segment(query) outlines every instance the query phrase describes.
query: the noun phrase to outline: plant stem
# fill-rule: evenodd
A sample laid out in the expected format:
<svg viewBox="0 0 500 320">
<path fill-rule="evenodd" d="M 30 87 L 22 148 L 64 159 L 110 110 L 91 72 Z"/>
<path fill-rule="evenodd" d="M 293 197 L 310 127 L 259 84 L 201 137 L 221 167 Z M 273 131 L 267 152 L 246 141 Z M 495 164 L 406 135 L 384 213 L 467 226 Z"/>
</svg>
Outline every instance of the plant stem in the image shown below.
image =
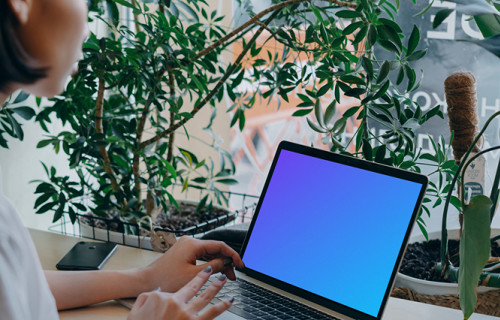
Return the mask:
<svg viewBox="0 0 500 320">
<path fill-rule="evenodd" d="M 199 103 L 195 106 L 193 110 L 190 112 L 193 117 L 198 112 L 211 100 L 224 84 L 226 81 L 233 73 L 236 68 L 241 62 L 243 58 L 250 49 L 265 28 L 260 27 L 254 35 L 247 45 L 242 51 L 235 61 L 218 82 L 214 89 Z M 162 138 L 165 137 L 178 128 L 184 125 L 189 119 L 188 118 L 184 118 L 173 125 L 171 125 L 168 129 L 145 141 L 140 144 L 140 150 L 147 146 L 151 144 L 156 142 Z M 272 13 L 270 17 L 266 20 L 264 24 L 267 25 L 273 20 L 280 11 L 281 10 L 277 10 Z"/>
<path fill-rule="evenodd" d="M 136 33 L 140 31 L 140 27 L 139 25 L 137 12 L 136 14 L 134 10 L 133 17 L 134 15 L 134 19 L 135 31 Z M 136 0 L 132 0 L 131 2 L 134 7 L 138 6 L 137 5 Z"/>
<path fill-rule="evenodd" d="M 95 124 L 95 129 L 97 134 L 104 136 L 103 126 L 102 122 L 103 116 L 103 107 L 105 87 L 105 82 L 104 78 L 100 77 L 98 85 L 98 91 L 96 101 Z M 109 176 L 112 187 L 115 194 L 118 194 L 119 189 L 115 175 L 110 165 L 110 159 L 106 149 L 103 145 L 99 145 L 98 149 L 103 159 L 103 166 L 105 171 Z M 99 140 L 103 142 L 105 141 L 101 136 Z"/>
<path fill-rule="evenodd" d="M 448 269 L 445 267 L 449 266 L 449 258 L 447 242 L 448 238 L 447 231 L 447 217 L 448 209 L 455 183 L 460 175 L 461 169 L 464 167 L 465 161 L 461 161 L 454 176 L 452 181 L 446 198 L 444 207 L 442 220 L 441 247 L 440 251 L 441 255 L 441 263 L 443 267 L 443 270 Z M 477 143 L 487 128 L 494 118 L 500 115 L 500 111 L 496 112 L 487 120 L 482 129 L 475 138 L 471 145 L 463 157 L 463 159 L 467 159 L 470 154 Z"/>
<path fill-rule="evenodd" d="M 140 179 L 140 152 L 141 148 L 139 148 L 133 151 L 133 164 L 132 171 L 134 178 L 134 188 L 136 192 L 136 196 L 141 204 L 141 198 L 140 187 L 141 183 L 139 177 Z M 148 113 L 153 100 L 151 96 L 153 93 L 153 89 L 150 90 L 149 96 L 145 104 L 139 124 L 138 123 L 136 138 L 137 136 L 137 146 L 141 145 L 142 137 Z"/>
<path fill-rule="evenodd" d="M 492 201 L 492 206 L 490 214 L 490 222 L 491 222 L 494 216 L 498 200 L 499 192 L 500 172 L 500 159 L 497 166 L 497 168 L 496 173 L 493 184 L 490 196 L 490 198 Z"/>
<path fill-rule="evenodd" d="M 486 149 L 479 152 L 469 159 L 467 161 L 462 170 L 462 177 L 465 177 L 465 172 L 468 166 L 476 159 L 480 156 L 491 151 L 495 150 L 500 149 L 500 146 L 490 148 Z M 461 183 L 461 188 L 462 198 L 461 196 L 462 207 L 465 206 L 465 201 L 464 197 L 465 193 L 465 183 Z M 497 170 L 493 187 L 495 187 L 495 182 L 496 184 L 496 188 L 498 188 L 498 182 L 497 178 L 500 178 L 500 176 L 498 170 Z M 492 187 L 492 195 L 494 190 Z M 500 161 L 499 164 L 500 166 Z"/>
<path fill-rule="evenodd" d="M 175 131 L 172 131 L 169 136 L 168 147 L 167 160 L 170 164 L 171 163 L 173 158 L 173 148 L 175 136 Z M 175 95 L 175 84 L 174 80 L 175 80 L 173 75 L 170 71 L 169 74 L 169 85 L 171 98 Z M 175 120 L 175 113 L 172 111 L 170 111 L 170 126 L 171 128 L 174 124 Z"/>
<path fill-rule="evenodd" d="M 153 96 L 155 92 L 155 87 L 153 86 L 150 90 L 148 95 L 148 99 L 146 100 L 139 124 L 138 123 L 136 138 L 137 136 L 137 150 L 134 150 L 133 164 L 134 188 L 137 193 L 137 198 L 141 204 L 140 184 L 140 151 L 143 149 L 139 147 L 142 141 L 142 138 L 145 126 L 150 109 L 152 103 L 154 99 Z M 166 71 L 166 70 L 162 68 L 156 76 L 156 81 L 160 81 L 161 78 Z"/>
</svg>

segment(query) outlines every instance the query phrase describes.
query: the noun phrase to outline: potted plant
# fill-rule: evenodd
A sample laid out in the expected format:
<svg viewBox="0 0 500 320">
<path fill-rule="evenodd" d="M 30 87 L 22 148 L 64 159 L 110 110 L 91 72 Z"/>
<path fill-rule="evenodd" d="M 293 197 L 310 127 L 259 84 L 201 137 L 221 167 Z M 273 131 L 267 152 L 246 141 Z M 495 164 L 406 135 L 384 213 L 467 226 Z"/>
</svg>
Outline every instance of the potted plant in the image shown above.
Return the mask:
<svg viewBox="0 0 500 320">
<path fill-rule="evenodd" d="M 194 213 L 202 222 L 213 221 L 216 204 L 227 202 L 223 187 L 236 182 L 232 177 L 234 165 L 229 155 L 222 147 L 211 127 L 217 111 L 215 105 L 223 96 L 222 86 L 231 86 L 234 67 L 219 67 L 219 56 L 230 43 L 216 42 L 227 34 L 218 24 L 223 18 L 204 1 L 190 1 L 190 7 L 183 1 L 162 1 L 158 5 L 123 1 L 89 1 L 89 19 L 104 26 L 107 31 L 102 38 L 93 33 L 83 46 L 84 55 L 78 70 L 62 95 L 52 99 L 52 105 L 44 107 L 37 115 L 36 120 L 48 133 L 50 122 L 56 119 L 66 126 L 64 131 L 49 135 L 39 142 L 38 147 L 50 146 L 57 152 L 65 152 L 75 176 L 59 176 L 55 167 L 45 167 L 49 181 L 38 181 L 36 192 L 40 195 L 35 204 L 38 213 L 54 212 L 53 222 L 57 221 L 66 213 L 74 224 L 78 215 L 89 212 L 93 214 L 91 221 L 100 217 L 116 222 L 118 231 L 138 232 L 132 227 L 144 216 L 156 217 L 160 211 L 167 212 L 171 206 L 182 207 L 173 194 L 172 186 L 180 184 L 182 191 L 195 188 L 202 191 Z M 176 138 L 183 135 L 190 137 L 186 123 L 195 117 L 201 108 L 210 108 L 212 112 L 204 124 L 207 137 L 213 137 L 209 146 L 218 152 L 219 164 L 175 143 Z M 129 8 L 134 18 L 128 24 L 120 14 L 120 7 Z M 216 218 L 217 224 L 234 219 L 234 213 L 226 213 Z M 172 226 L 167 225 L 166 229 L 183 230 L 187 228 L 183 223 Z M 209 26 L 199 23 L 200 19 L 208 20 Z M 208 42 L 216 43 L 210 48 L 205 47 Z M 181 220 L 181 214 L 174 214 L 177 221 Z"/>
<path fill-rule="evenodd" d="M 459 184 L 461 199 L 461 211 L 462 217 L 459 254 L 460 262 L 460 267 L 455 267 L 451 261 L 447 243 L 448 239 L 447 226 L 447 220 L 448 208 L 454 184 L 460 179 L 464 179 L 467 167 L 476 159 L 483 154 L 499 149 L 499 145 L 479 152 L 471 156 L 473 149 L 494 118 L 500 115 L 500 112 L 496 112 L 489 118 L 475 138 L 460 164 L 458 169 L 452 181 L 450 190 L 444 207 L 442 229 L 441 261 L 436 268 L 443 276 L 458 284 L 460 296 L 460 305 L 464 314 L 464 318 L 468 319 L 473 312 L 477 302 L 476 289 L 478 285 L 500 288 L 500 264 L 498 259 L 490 259 L 491 245 L 499 239 L 498 235 L 491 237 L 490 225 L 496 210 L 499 193 L 500 171 L 500 162 L 495 175 L 490 195 L 478 195 L 466 202 L 465 197 L 466 193 L 463 182 Z"/>
<path fill-rule="evenodd" d="M 407 169 L 419 170 L 417 163 L 421 156 L 413 143 L 414 130 L 434 116 L 442 116 L 439 105 L 426 113 L 403 95 L 419 87 L 418 75 L 410 63 L 425 55 L 425 50 L 418 50 L 419 30 L 415 26 L 403 45 L 403 31 L 393 20 L 398 9 L 389 3 L 296 0 L 273 2 L 269 8 L 253 15 L 249 21 L 227 34 L 218 24 L 223 18 L 209 8 L 205 1 L 160 1 L 156 7 L 137 1 L 90 1 L 90 17 L 103 23 L 110 29 L 104 38 L 92 34 L 84 46 L 84 57 L 75 76 L 63 94 L 38 113 L 36 120 L 48 131 L 48 124 L 54 117 L 67 126 L 68 130 L 51 135 L 39 142 L 39 147 L 50 146 L 67 154 L 77 179 L 58 175 L 55 168 L 46 168 L 49 181 L 40 181 L 36 191 L 40 196 L 36 202 L 37 213 L 54 211 L 54 222 L 66 213 L 74 223 L 78 213 L 90 211 L 99 216 L 117 215 L 119 220 L 135 223 L 145 215 L 151 215 L 177 202 L 167 187 L 180 183 L 184 189 L 191 186 L 211 191 L 202 197 L 199 208 L 225 201 L 217 183 L 228 184 L 236 182 L 229 176 L 235 171 L 230 158 L 215 142 L 211 144 L 221 152 L 221 165 L 218 169 L 210 159 L 201 159 L 193 152 L 175 145 L 175 136 L 183 133 L 190 136 L 184 126 L 203 108 L 212 108 L 212 116 L 207 125 L 208 130 L 216 112 L 216 106 L 226 93 L 233 102 L 231 124 L 244 128 L 245 111 L 254 105 L 259 95 L 268 100 L 278 96 L 285 102 L 296 86 L 304 91 L 298 94 L 302 102 L 294 116 L 305 116 L 314 110 L 317 123 L 308 120 L 312 128 L 331 137 L 332 150 L 352 154 Z M 235 41 L 243 42 L 243 51 L 227 66 L 219 64 L 218 56 Z M 353 117 L 361 123 L 353 137 L 354 151 L 349 151 L 350 144 L 341 142 L 339 137 Z M 283 52 L 277 53 L 255 43 L 262 35 L 284 45 Z M 335 109 L 346 97 L 360 100 L 360 104 L 340 114 Z M 134 17 L 132 24 L 122 24 L 117 4 L 131 9 Z M 393 129 L 381 134 L 373 134 L 368 128 L 368 121 L 376 121 Z M 299 64 L 289 62 L 294 54 L 307 56 L 307 63 Z M 253 91 L 240 90 L 241 82 L 253 82 L 258 88 Z M 386 60 L 374 55 L 376 46 L 389 56 Z M 436 186 L 435 194 L 439 199 L 443 186 Z M 331 96 L 326 107 L 324 98 L 328 92 Z M 424 221 L 419 218 L 419 224 L 425 233 Z M 208 24 L 199 23 L 204 18 Z M 444 160 L 436 165 L 441 168 Z M 310 71 L 311 64 L 317 67 Z"/>
<path fill-rule="evenodd" d="M 432 152 L 422 152 L 413 142 L 416 130 L 434 116 L 442 116 L 438 106 L 424 115 L 415 101 L 409 100 L 404 96 L 418 86 L 411 63 L 417 56 L 421 56 L 426 52 L 417 50 L 419 29 L 415 26 L 408 39 L 398 32 L 398 26 L 375 14 L 370 15 L 364 10 L 369 8 L 378 13 L 383 11 L 383 5 L 377 8 L 377 3 L 367 4 L 361 1 L 355 11 L 334 9 L 330 11 L 324 8 L 314 10 L 310 17 L 303 17 L 309 24 L 301 39 L 295 30 L 275 32 L 278 41 L 286 45 L 279 59 L 282 63 L 280 68 L 253 70 L 251 82 L 261 84 L 263 89 L 253 89 L 253 95 L 244 95 L 244 102 L 250 101 L 257 96 L 268 98 L 278 95 L 286 102 L 298 83 L 303 89 L 297 96 L 302 100 L 293 116 L 306 117 L 311 128 L 324 136 L 323 140 L 332 150 L 411 170 L 421 171 L 424 166 L 432 168 L 431 175 L 436 177 L 430 185 L 422 212 L 429 213 L 429 209 L 445 202 L 446 211 L 450 202 L 459 209 L 463 207 L 463 202 L 452 193 L 454 182 L 460 169 L 450 157 L 450 148 L 444 138 L 431 139 Z M 471 6 L 463 9 L 472 15 L 482 31 L 487 30 L 491 36 L 499 20 L 494 15 L 492 21 L 488 22 L 496 10 Z M 468 300 L 469 306 L 462 306 L 465 313 L 470 315 L 471 298 L 475 288 L 461 289 L 463 299 Z M 438 26 L 454 10 L 445 8 L 436 15 L 434 26 Z M 498 55 L 497 47 L 493 46 L 495 39 L 478 42 Z M 339 107 L 347 99 L 356 99 L 355 106 L 340 111 Z M 347 139 L 344 135 L 348 122 L 353 122 L 357 128 Z M 387 52 L 381 54 L 374 49 L 377 43 L 393 55 L 387 58 Z M 348 18 L 348 26 L 344 28 L 338 26 L 339 17 Z M 421 215 L 418 222 L 423 234 L 428 238 Z M 388 129 L 380 134 L 371 130 L 374 126 Z M 473 272 L 465 271 L 462 276 L 473 280 Z M 317 66 L 313 71 L 307 67 L 312 65 Z M 465 260 L 475 259 L 464 256 Z M 488 13 L 489 17 L 479 16 Z M 422 13 L 430 8 L 432 2 Z M 398 8 L 393 8 L 394 15 Z M 314 25 L 320 26 L 315 30 Z M 295 67 L 301 65 L 302 69 Z"/>
</svg>

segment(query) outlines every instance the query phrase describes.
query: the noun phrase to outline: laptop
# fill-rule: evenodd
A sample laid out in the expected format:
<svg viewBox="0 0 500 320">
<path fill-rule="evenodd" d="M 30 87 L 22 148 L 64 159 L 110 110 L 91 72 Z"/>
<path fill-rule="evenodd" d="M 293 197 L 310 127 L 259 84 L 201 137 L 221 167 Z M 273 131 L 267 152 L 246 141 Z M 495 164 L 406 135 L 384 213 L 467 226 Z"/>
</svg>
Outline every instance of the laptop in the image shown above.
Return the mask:
<svg viewBox="0 0 500 320">
<path fill-rule="evenodd" d="M 422 201 L 428 182 L 427 176 L 379 164 L 305 146 L 283 141 L 277 150 L 240 253 L 246 268 L 236 270 L 237 281 L 228 281 L 213 301 L 234 297 L 233 306 L 217 318 L 221 320 L 254 319 L 347 319 L 370 320 L 381 319 L 406 248 L 407 242 Z"/>
<path fill-rule="evenodd" d="M 406 248 L 407 242 L 421 205 L 428 182 L 427 176 L 379 164 L 284 141 L 279 145 L 260 197 L 241 252 L 245 268 L 237 271 L 238 282 L 228 282 L 217 298 L 236 297 L 232 308 L 217 319 L 355 319 L 368 320 L 381 319 Z M 250 298 L 253 291 L 262 291 L 263 298 Z M 276 301 L 269 299 L 275 292 L 278 296 Z"/>
</svg>

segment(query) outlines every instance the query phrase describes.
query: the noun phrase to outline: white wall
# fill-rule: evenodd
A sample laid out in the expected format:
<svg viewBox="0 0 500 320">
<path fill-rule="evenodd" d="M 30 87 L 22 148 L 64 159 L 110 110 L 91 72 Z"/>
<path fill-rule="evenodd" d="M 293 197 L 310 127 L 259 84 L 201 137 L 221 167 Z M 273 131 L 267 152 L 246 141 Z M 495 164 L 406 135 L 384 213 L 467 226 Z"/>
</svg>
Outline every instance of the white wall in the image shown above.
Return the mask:
<svg viewBox="0 0 500 320">
<path fill-rule="evenodd" d="M 0 157 L 1 181 L 4 195 L 9 199 L 18 211 L 25 226 L 38 229 L 47 229 L 52 221 L 52 213 L 47 213 L 40 215 L 35 215 L 34 204 L 37 197 L 34 193 L 36 188 L 36 183 L 29 182 L 36 179 L 46 179 L 46 175 L 41 162 L 55 166 L 60 174 L 69 173 L 67 162 L 62 155 L 57 155 L 48 147 L 41 149 L 37 149 L 36 146 L 39 140 L 43 139 L 44 133 L 39 126 L 32 121 L 23 124 L 25 138 L 22 142 L 14 138 L 9 139 L 9 149 L 0 148 Z M 34 99 L 29 98 L 29 105 L 35 108 Z M 61 128 L 54 126 L 55 133 Z"/>
</svg>

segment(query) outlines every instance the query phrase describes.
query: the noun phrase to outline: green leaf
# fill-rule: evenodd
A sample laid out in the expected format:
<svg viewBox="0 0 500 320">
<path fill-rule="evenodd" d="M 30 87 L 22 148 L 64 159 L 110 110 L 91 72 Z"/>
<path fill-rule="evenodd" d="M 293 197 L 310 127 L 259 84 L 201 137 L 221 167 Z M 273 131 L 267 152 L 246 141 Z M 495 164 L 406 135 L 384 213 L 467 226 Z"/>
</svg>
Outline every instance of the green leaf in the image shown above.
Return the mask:
<svg viewBox="0 0 500 320">
<path fill-rule="evenodd" d="M 28 99 L 30 95 L 29 94 L 22 91 L 20 91 L 20 92 L 15 99 L 13 103 L 14 104 L 20 103 Z"/>
<path fill-rule="evenodd" d="M 409 61 L 415 61 L 421 59 L 426 54 L 427 50 L 428 49 L 423 49 L 425 50 L 420 50 L 416 51 L 412 54 L 406 57 L 406 60 Z"/>
<path fill-rule="evenodd" d="M 404 67 L 400 67 L 398 73 L 396 81 L 396 85 L 397 85 L 401 84 L 404 79 Z"/>
<path fill-rule="evenodd" d="M 318 98 L 324 95 L 329 91 L 331 87 L 331 83 L 329 82 L 328 82 L 319 89 L 316 95 L 317 98 L 318 96 Z"/>
<path fill-rule="evenodd" d="M 430 1 L 428 5 L 421 11 L 414 16 L 415 17 L 417 17 L 423 15 L 428 12 L 433 5 L 434 1 L 435 0 L 431 0 L 433 1 Z"/>
<path fill-rule="evenodd" d="M 106 3 L 108 11 L 109 16 L 111 21 L 115 27 L 117 27 L 120 21 L 120 16 L 118 8 L 115 2 L 111 0 L 106 0 Z"/>
<path fill-rule="evenodd" d="M 340 10 L 342 11 L 338 11 L 335 15 L 340 18 L 360 18 L 363 16 L 362 13 L 352 10 Z"/>
<path fill-rule="evenodd" d="M 368 43 L 371 48 L 376 42 L 377 40 L 377 33 L 376 28 L 372 25 L 370 25 L 368 31 Z"/>
<path fill-rule="evenodd" d="M 443 9 L 437 12 L 434 18 L 432 25 L 433 28 L 437 28 L 454 10 L 455 9 L 445 8 L 447 9 Z"/>
<path fill-rule="evenodd" d="M 230 178 L 225 178 L 223 179 L 219 179 L 215 181 L 218 183 L 220 183 L 228 185 L 233 185 L 238 184 L 238 181 L 234 179 Z"/>
<path fill-rule="evenodd" d="M 420 32 L 417 26 L 415 25 L 414 24 L 413 29 L 408 41 L 407 55 L 411 55 L 414 51 L 418 45 L 420 38 Z"/>
<path fill-rule="evenodd" d="M 380 39 L 379 42 L 382 47 L 389 51 L 396 53 L 397 55 L 401 54 L 401 52 L 399 48 L 392 42 L 388 40 L 382 39 Z"/>
<path fill-rule="evenodd" d="M 365 81 L 362 79 L 354 75 L 342 75 L 344 76 L 340 76 L 340 79 L 345 82 L 355 84 L 362 85 L 366 85 Z"/>
<path fill-rule="evenodd" d="M 46 212 L 53 208 L 57 203 L 58 205 L 58 201 L 53 201 L 48 203 L 47 203 L 38 209 L 35 213 L 37 214 L 41 214 Z"/>
<path fill-rule="evenodd" d="M 302 109 L 295 111 L 292 115 L 292 116 L 297 117 L 301 117 L 306 115 L 310 113 L 313 109 L 314 108 L 310 108 L 308 109 Z"/>
<path fill-rule="evenodd" d="M 315 104 L 314 105 L 314 114 L 316 117 L 316 118 L 321 128 L 325 127 L 325 122 L 323 116 L 323 110 L 321 107 L 321 100 L 319 99 L 317 99 Z"/>
<path fill-rule="evenodd" d="M 40 206 L 48 200 L 51 199 L 52 195 L 53 194 L 48 193 L 44 193 L 39 197 L 38 197 L 34 205 L 34 208 L 36 208 Z"/>
<path fill-rule="evenodd" d="M 175 170 L 175 169 L 170 162 L 166 161 L 164 163 L 167 168 L 167 169 L 172 176 L 172 179 L 176 180 L 175 179 L 177 178 L 177 174 Z"/>
<path fill-rule="evenodd" d="M 306 118 L 307 122 L 311 128 L 315 131 L 319 133 L 325 133 L 328 132 L 324 129 L 320 127 L 315 123 L 313 122 L 308 118 Z"/>
<path fill-rule="evenodd" d="M 34 110 L 32 108 L 25 106 L 23 107 L 12 108 L 11 110 L 15 113 L 22 117 L 23 119 L 28 120 L 32 119 L 36 114 Z"/>
<path fill-rule="evenodd" d="M 334 99 L 329 105 L 326 110 L 325 112 L 324 119 L 325 124 L 329 124 L 336 112 L 336 102 Z"/>
<path fill-rule="evenodd" d="M 352 33 L 357 29 L 363 26 L 363 21 L 360 21 L 349 24 L 347 27 L 345 27 L 342 33 L 345 37 L 346 36 Z"/>
<path fill-rule="evenodd" d="M 389 19 L 384 18 L 380 18 L 379 21 L 383 23 L 385 25 L 391 28 L 398 33 L 402 33 L 403 32 L 401 28 L 400 28 L 398 24 L 393 21 Z"/>
<path fill-rule="evenodd" d="M 347 118 L 346 118 L 343 117 L 338 120 L 337 120 L 331 130 L 331 132 L 335 135 L 339 135 L 344 132 L 347 125 Z"/>
<path fill-rule="evenodd" d="M 323 24 L 324 24 L 324 20 L 322 16 L 320 11 L 319 11 L 317 7 L 313 6 L 311 6 L 311 8 L 314 14 L 318 20 L 319 21 Z"/>
<path fill-rule="evenodd" d="M 407 74 L 408 80 L 407 92 L 410 92 L 414 85 L 415 85 L 416 79 L 416 74 L 414 70 L 410 67 L 407 65 L 405 65 L 405 70 Z"/>
<path fill-rule="evenodd" d="M 387 76 L 389 73 L 390 69 L 390 65 L 388 61 L 384 61 L 380 69 L 379 74 L 377 78 L 377 83 L 381 83 Z"/>
<path fill-rule="evenodd" d="M 244 112 L 240 112 L 239 117 L 239 128 L 241 132 L 244 128 L 246 119 L 245 116 Z"/>
<path fill-rule="evenodd" d="M 311 107 L 315 105 L 313 101 L 309 101 L 307 102 L 303 102 L 296 106 L 299 108 L 304 108 Z"/>
<path fill-rule="evenodd" d="M 18 122 L 10 113 L 6 113 L 7 117 L 11 123 L 14 133 L 17 138 L 22 141 L 24 137 L 24 134 L 20 124 Z"/>
<path fill-rule="evenodd" d="M 344 118 L 348 118 L 356 114 L 360 108 L 360 106 L 356 106 L 352 107 L 347 110 L 346 111 L 343 115 Z"/>
<path fill-rule="evenodd" d="M 314 104 L 314 102 L 309 98 L 310 97 L 304 94 L 298 93 L 297 95 L 302 101 L 306 102 L 310 102 L 312 107 Z"/>
<path fill-rule="evenodd" d="M 484 14 L 486 15 L 476 16 L 475 15 L 474 19 L 483 36 L 486 38 L 492 37 L 500 34 L 500 16 L 495 14 Z"/>
<path fill-rule="evenodd" d="M 373 76 L 373 66 L 372 62 L 368 57 L 364 56 L 363 56 L 361 61 L 362 65 L 366 72 L 369 78 L 372 78 Z"/>
<path fill-rule="evenodd" d="M 363 139 L 362 149 L 363 153 L 364 156 L 366 160 L 371 161 L 373 160 L 373 153 L 372 148 L 369 142 L 365 139 Z"/>
<path fill-rule="evenodd" d="M 463 215 L 463 228 L 460 243 L 460 264 L 458 281 L 460 305 L 466 320 L 474 311 L 477 301 L 476 289 L 478 285 L 479 278 L 483 268 L 487 262 L 490 255 L 490 211 L 492 204 L 491 200 L 487 196 L 480 195 L 475 197 L 471 200 L 470 204 L 466 206 Z"/>
<path fill-rule="evenodd" d="M 374 96 L 373 98 L 374 100 L 379 98 L 383 96 L 387 91 L 389 87 L 390 83 L 390 82 L 388 79 L 381 87 Z"/>
<path fill-rule="evenodd" d="M 54 223 L 58 221 L 62 216 L 64 212 L 64 205 L 60 205 L 55 212 L 53 218 L 52 223 Z"/>
<path fill-rule="evenodd" d="M 190 15 L 197 24 L 199 22 L 199 18 L 195 11 L 188 5 L 184 3 L 181 1 L 177 2 L 177 4 L 180 7 Z"/>
<path fill-rule="evenodd" d="M 375 158 L 375 161 L 380 163 L 384 160 L 386 152 L 386 146 L 384 145 L 380 145 L 382 146 L 377 147 Z"/>
<path fill-rule="evenodd" d="M 130 8 L 134 8 L 134 6 L 129 2 L 125 0 L 112 0 L 115 2 L 119 4 Z"/>
<path fill-rule="evenodd" d="M 358 97 L 366 92 L 366 90 L 362 88 L 353 88 L 345 92 L 346 97 L 347 96 L 354 97 Z"/>
</svg>

